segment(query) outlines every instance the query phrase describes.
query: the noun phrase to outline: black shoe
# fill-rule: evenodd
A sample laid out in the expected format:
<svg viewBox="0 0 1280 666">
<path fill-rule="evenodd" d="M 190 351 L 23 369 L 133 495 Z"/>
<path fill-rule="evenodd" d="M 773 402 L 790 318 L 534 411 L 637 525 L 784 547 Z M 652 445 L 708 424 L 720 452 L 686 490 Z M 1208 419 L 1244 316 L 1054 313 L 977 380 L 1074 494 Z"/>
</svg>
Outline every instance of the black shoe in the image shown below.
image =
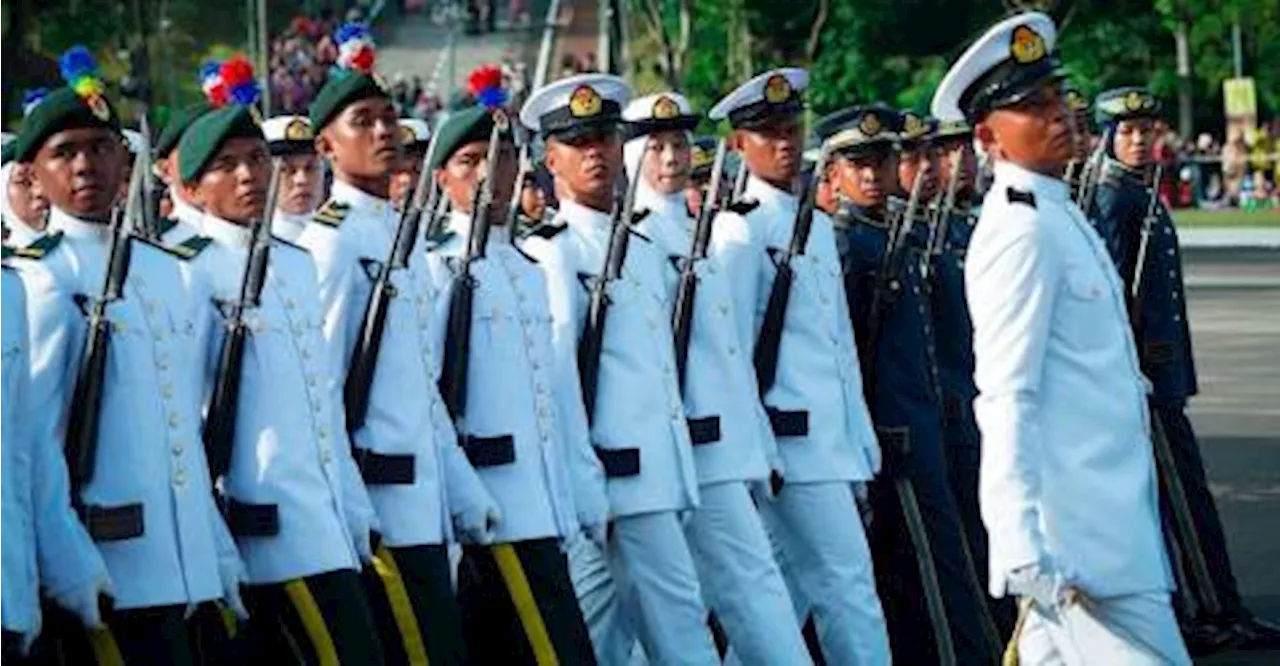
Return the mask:
<svg viewBox="0 0 1280 666">
<path fill-rule="evenodd" d="M 1181 625 L 1181 632 L 1186 646 L 1190 654 L 1195 657 L 1205 656 L 1229 647 L 1236 638 L 1236 634 L 1231 630 L 1213 622 L 1199 621 L 1194 623 L 1189 623 Z"/>
<path fill-rule="evenodd" d="M 1251 616 L 1245 616 L 1233 624 L 1228 629 L 1231 633 L 1231 645 L 1236 648 L 1250 650 L 1280 650 L 1280 626 L 1274 623 Z"/>
</svg>

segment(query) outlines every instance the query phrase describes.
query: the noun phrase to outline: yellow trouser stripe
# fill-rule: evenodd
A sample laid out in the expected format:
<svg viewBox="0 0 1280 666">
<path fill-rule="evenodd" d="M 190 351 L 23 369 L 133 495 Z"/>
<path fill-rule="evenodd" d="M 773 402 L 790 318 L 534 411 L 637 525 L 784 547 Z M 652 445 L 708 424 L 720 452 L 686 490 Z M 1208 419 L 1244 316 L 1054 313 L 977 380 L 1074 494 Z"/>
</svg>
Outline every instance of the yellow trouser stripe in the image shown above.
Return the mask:
<svg viewBox="0 0 1280 666">
<path fill-rule="evenodd" d="M 558 659 L 520 560 L 510 544 L 497 544 L 491 549 L 501 575 L 514 603 L 518 617 L 533 650 L 538 666 L 558 666 Z"/>
<path fill-rule="evenodd" d="M 237 637 L 239 620 L 233 611 L 223 603 L 219 602 L 217 606 L 218 613 L 223 623 L 227 633 L 228 638 L 233 639 Z"/>
<path fill-rule="evenodd" d="M 401 635 L 404 650 L 411 666 L 428 666 L 429 662 L 419 625 L 398 567 L 389 549 L 384 545 L 380 545 L 373 561 L 376 572 L 384 586 L 396 625 Z"/>
<path fill-rule="evenodd" d="M 88 638 L 98 666 L 124 666 L 124 660 L 112 633 L 109 628 L 104 627 L 99 629 L 89 629 Z"/>
<path fill-rule="evenodd" d="M 315 599 L 304 581 L 299 578 L 284 583 L 284 589 L 294 607 L 311 642 L 321 666 L 336 666 L 340 664 L 331 635 Z"/>
</svg>

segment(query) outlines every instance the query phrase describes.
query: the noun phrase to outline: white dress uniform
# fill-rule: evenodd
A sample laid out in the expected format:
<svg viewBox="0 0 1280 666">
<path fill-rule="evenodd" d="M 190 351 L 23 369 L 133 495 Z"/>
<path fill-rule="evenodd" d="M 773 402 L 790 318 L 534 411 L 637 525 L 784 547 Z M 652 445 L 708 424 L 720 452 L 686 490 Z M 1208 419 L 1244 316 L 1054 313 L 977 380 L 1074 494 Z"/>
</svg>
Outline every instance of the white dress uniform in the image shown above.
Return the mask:
<svg viewBox="0 0 1280 666">
<path fill-rule="evenodd" d="M 577 374 L 552 362 L 552 316 L 546 296 L 546 279 L 538 265 L 511 243 L 506 227 L 492 227 L 485 256 L 470 267 L 478 287 L 473 296 L 473 320 L 469 354 L 469 372 L 464 449 L 501 510 L 502 519 L 493 535 L 495 543 L 504 543 L 552 537 L 567 538 L 578 535 L 581 525 L 604 525 L 608 510 L 603 471 L 583 427 L 573 431 L 569 424 L 584 425 Z M 464 255 L 471 224 L 470 215 L 451 211 L 445 224 L 452 233 L 427 256 L 438 295 L 434 303 L 441 323 L 447 322 L 452 284 Z M 559 409 L 576 409 L 576 414 L 563 416 Z"/>
<path fill-rule="evenodd" d="M 331 387 L 329 363 L 333 360 L 323 335 L 316 272 L 310 256 L 299 247 L 275 241 L 259 305 L 244 313 L 247 329 L 234 446 L 223 488 L 228 525 L 240 548 L 250 585 L 272 584 L 342 569 L 358 569 L 360 557 L 370 558 L 368 535 L 377 521 L 355 463 Z M 239 297 L 253 229 L 206 214 L 201 229 L 212 242 L 192 262 L 218 301 L 232 303 Z M 219 317 L 206 350 L 210 390 L 216 373 L 225 330 Z"/>
<path fill-rule="evenodd" d="M 492 505 L 491 499 L 458 443 L 456 433 L 436 387 L 439 371 L 433 317 L 434 290 L 425 260 L 411 260 L 407 268 L 395 271 L 392 280 L 397 292 L 391 303 L 370 396 L 366 423 L 352 435 L 354 450 L 366 459 L 362 472 L 387 545 L 393 547 L 444 544 L 453 538 L 450 516 Z M 299 244 L 311 251 L 317 267 L 325 333 L 335 358 L 330 379 L 334 405 L 342 404 L 345 374 L 360 331 L 373 283 L 363 267 L 363 262 L 385 262 L 393 242 L 399 218 L 387 200 L 370 195 L 342 181 L 334 181 L 331 199 L 299 238 Z M 409 468 L 411 479 L 390 469 L 390 464 Z M 380 478 L 387 471 L 392 478 Z"/>
<path fill-rule="evenodd" d="M 170 187 L 170 194 L 172 205 L 172 213 L 171 224 L 167 229 L 163 229 L 161 235 L 162 244 L 168 247 L 173 247 L 187 241 L 200 234 L 203 215 L 202 211 L 186 201 L 177 187 Z"/>
<path fill-rule="evenodd" d="M 188 297 L 174 256 L 147 243 L 135 241 L 123 299 L 108 307 L 112 330 L 94 477 L 80 492 L 88 514 L 87 522 L 111 576 L 117 610 L 197 603 L 218 598 L 239 585 L 242 568 L 232 539 L 214 502 L 200 435 L 200 401 L 190 377 L 201 375 L 203 360 L 197 341 L 211 303 Z M 81 221 L 54 208 L 50 213 L 50 229 L 43 258 L 17 261 L 29 290 L 32 366 L 31 404 L 47 406 L 33 416 L 34 437 L 45 442 L 64 442 L 70 401 L 86 333 L 85 320 L 74 299 L 80 294 L 94 298 L 100 293 L 110 242 L 108 226 Z M 42 567 L 47 575 L 58 572 L 56 567 Z"/>
<path fill-rule="evenodd" d="M 296 242 L 301 236 L 306 227 L 310 222 L 314 213 L 296 214 L 277 209 L 272 218 L 272 235 L 289 242 Z"/>
<path fill-rule="evenodd" d="M 1071 585 L 1091 599 L 1093 604 L 1037 603 L 1018 644 L 1024 663 L 1191 664 L 1170 605 L 1171 577 L 1162 537 L 1147 401 L 1150 383 L 1142 376 L 1119 279 L 1103 242 L 1070 197 L 1066 183 L 1008 162 L 998 160 L 965 266 L 966 292 L 974 324 L 975 380 L 979 393 L 973 405 L 983 440 L 980 482 L 981 511 L 990 539 L 990 593 L 1026 593 L 1026 570 L 1035 568 L 1056 586 Z M 1052 56 L 1056 30 L 1048 15 L 1032 13 L 1011 17 L 991 28 L 953 65 L 932 104 L 936 116 L 957 117 L 967 89 L 981 79 L 983 91 L 1020 95 L 1054 83 L 1057 60 Z M 966 101 L 971 116 L 1003 103 L 993 99 L 985 107 Z"/>
<path fill-rule="evenodd" d="M 71 524 L 76 520 L 65 497 L 37 517 L 32 499 L 33 479 L 59 464 L 60 447 L 33 447 L 28 417 L 31 371 L 29 367 L 27 337 L 27 299 L 17 274 L 6 268 L 0 268 L 0 304 L 4 304 L 5 314 L 0 320 L 0 472 L 0 629 L 33 638 L 40 628 L 40 582 L 36 568 L 36 520 L 64 520 Z"/>
<path fill-rule="evenodd" d="M 308 117 L 299 115 L 283 115 L 267 119 L 262 124 L 262 129 L 270 154 L 274 157 L 293 155 L 315 155 L 314 134 Z M 277 208 L 272 215 L 272 234 L 291 243 L 296 242 L 311 219 L 314 211 L 303 213 L 289 213 Z"/>
</svg>

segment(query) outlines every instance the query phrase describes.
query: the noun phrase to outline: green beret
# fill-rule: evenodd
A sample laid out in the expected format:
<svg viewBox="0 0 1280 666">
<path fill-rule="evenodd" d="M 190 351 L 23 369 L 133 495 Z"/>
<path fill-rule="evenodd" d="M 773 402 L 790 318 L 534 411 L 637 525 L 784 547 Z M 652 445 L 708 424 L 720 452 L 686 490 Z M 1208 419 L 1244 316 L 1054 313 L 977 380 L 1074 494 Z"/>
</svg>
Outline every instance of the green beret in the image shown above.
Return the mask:
<svg viewBox="0 0 1280 666">
<path fill-rule="evenodd" d="M 16 152 L 16 141 L 10 141 L 5 143 L 2 149 L 0 149 L 0 164 L 6 164 L 13 160 Z"/>
<path fill-rule="evenodd" d="M 437 145 L 428 165 L 433 170 L 441 168 L 456 151 L 463 146 L 478 141 L 488 142 L 495 122 L 493 113 L 486 107 L 477 105 L 453 113 L 436 129 Z M 505 140 L 513 140 L 508 119 L 507 127 L 500 135 Z"/>
<path fill-rule="evenodd" d="M 309 115 L 313 130 L 317 134 L 347 106 L 363 99 L 374 97 L 389 98 L 389 94 L 383 81 L 378 76 L 358 73 L 353 70 L 343 70 L 331 74 L 329 80 L 321 89 L 310 107 Z"/>
<path fill-rule="evenodd" d="M 257 117 L 250 107 L 235 104 L 212 111 L 200 117 L 184 132 L 178 145 L 179 155 L 179 175 L 184 183 L 191 183 L 199 178 L 207 165 L 216 155 L 226 141 L 233 138 L 249 138 L 265 140 Z"/>
<path fill-rule="evenodd" d="M 24 118 L 20 132 L 14 142 L 14 158 L 21 162 L 30 162 L 46 140 L 52 135 L 65 129 L 100 127 L 119 133 L 120 129 L 118 116 L 108 100 L 102 95 L 86 98 L 79 95 L 71 88 L 63 87 L 49 93 Z"/>
<path fill-rule="evenodd" d="M 1158 116 L 1161 107 L 1158 99 L 1145 88 L 1137 87 L 1124 87 L 1105 91 L 1099 95 L 1095 103 L 1097 122 L 1102 123 L 1115 122 L 1138 118 L 1154 118 Z"/>
<path fill-rule="evenodd" d="M 212 108 L 204 102 L 176 111 L 172 116 L 169 123 L 163 128 L 153 146 L 155 158 L 160 159 L 167 157 L 178 144 L 183 134 L 193 123 Z"/>
</svg>

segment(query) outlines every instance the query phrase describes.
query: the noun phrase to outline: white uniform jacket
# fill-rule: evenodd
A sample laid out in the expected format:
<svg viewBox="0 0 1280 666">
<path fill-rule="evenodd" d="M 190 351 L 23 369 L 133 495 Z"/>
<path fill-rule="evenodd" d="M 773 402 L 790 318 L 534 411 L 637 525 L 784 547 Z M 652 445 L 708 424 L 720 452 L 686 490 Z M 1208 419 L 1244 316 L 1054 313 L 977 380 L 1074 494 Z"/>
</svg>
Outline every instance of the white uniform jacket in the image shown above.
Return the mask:
<svg viewBox="0 0 1280 666">
<path fill-rule="evenodd" d="M 966 292 L 974 323 L 976 416 L 982 435 L 980 494 L 982 513 L 990 537 L 990 593 L 1004 595 L 1008 572 L 1048 556 L 1089 595 L 1101 598 L 1169 588 L 1170 574 L 1162 540 L 1146 397 L 1149 385 L 1140 371 L 1119 281 L 1103 242 L 1070 198 L 1065 183 L 999 161 L 971 244 L 965 270 Z"/>
<path fill-rule="evenodd" d="M 329 364 L 333 359 L 323 334 L 315 268 L 308 253 L 296 246 L 274 241 L 259 306 L 245 311 L 246 334 L 234 443 L 223 489 L 227 524 L 236 540 L 251 584 L 268 584 L 359 566 L 351 529 L 371 527 L 373 510 L 356 467 L 331 388 Z M 252 230 L 206 214 L 201 228 L 212 242 L 192 262 L 217 302 L 233 304 L 240 295 Z M 213 386 L 226 329 L 221 316 L 214 323 L 207 350 L 207 397 Z"/>
<path fill-rule="evenodd" d="M 310 222 L 313 213 L 299 214 L 288 213 L 277 209 L 272 220 L 272 233 L 281 239 L 291 242 L 296 242 Z"/>
<path fill-rule="evenodd" d="M 781 463 L 767 414 L 759 400 L 750 350 L 739 338 L 730 283 L 727 274 L 709 258 L 694 265 L 697 282 L 687 359 L 684 398 L 700 485 L 704 486 L 718 482 L 759 480 L 768 476 L 771 465 L 781 471 Z M 641 182 L 637 187 L 636 208 L 650 211 L 639 224 L 639 230 L 650 238 L 667 256 L 667 285 L 674 310 L 681 269 L 691 249 L 695 221 L 689 217 L 684 192 L 663 196 Z"/>
<path fill-rule="evenodd" d="M 60 462 L 61 449 L 52 447 L 34 448 L 29 427 L 31 423 L 27 403 L 31 378 L 27 353 L 27 300 L 17 275 L 7 268 L 0 268 L 0 303 L 5 312 L 0 318 L 0 472 L 0 628 L 22 634 L 33 633 L 40 624 L 40 581 L 36 574 L 36 518 L 32 501 L 32 482 L 37 474 L 49 474 Z M 67 497 L 51 506 L 42 519 L 74 521 Z"/>
<path fill-rule="evenodd" d="M 633 231 L 621 278 L 609 285 L 610 303 L 599 365 L 596 404 L 590 436 L 605 469 L 611 514 L 615 516 L 693 509 L 699 502 L 690 436 L 676 374 L 671 331 L 671 302 L 665 284 L 665 253 L 649 239 Z M 610 216 L 566 200 L 545 233 L 530 236 L 524 246 L 546 272 L 551 307 L 556 362 L 569 368 L 561 372 L 577 372 L 577 344 L 584 329 L 589 303 L 589 284 L 602 270 L 610 234 Z M 580 399 L 563 393 L 564 400 Z"/>
<path fill-rule="evenodd" d="M 192 377 L 201 377 L 204 370 L 198 330 L 212 306 L 207 300 L 190 298 L 179 275 L 178 260 L 168 252 L 141 241 L 134 241 L 123 298 L 107 307 L 112 329 L 104 387 L 95 473 L 80 495 L 84 505 L 107 512 L 87 521 L 112 579 L 116 608 L 125 609 L 200 602 L 222 597 L 218 557 L 236 560 L 235 547 L 215 505 L 201 439 L 201 407 Z M 86 319 L 76 304 L 77 297 L 97 298 L 101 290 L 110 240 L 107 225 L 86 223 L 53 208 L 45 256 L 17 262 L 29 291 L 32 377 L 30 404 L 42 407 L 32 414 L 35 441 L 64 443 L 72 396 L 86 338 Z M 59 567 L 46 562 L 43 553 L 41 567 L 46 577 L 59 574 Z"/>
<path fill-rule="evenodd" d="M 791 264 L 795 276 L 783 327 L 775 382 L 764 398 L 783 461 L 788 482 L 867 481 L 880 470 L 880 452 L 862 391 L 862 380 L 831 218 L 815 210 L 808 246 Z M 760 204 L 744 216 L 726 211 L 717 216 L 711 259 L 727 272 L 732 286 L 740 339 L 748 354 L 753 354 L 776 272 L 773 257 L 785 251 L 790 243 L 798 204 L 797 197 L 752 176 L 747 182 L 745 198 Z"/>
<path fill-rule="evenodd" d="M 415 252 L 407 268 L 395 271 L 391 279 L 395 286 L 370 393 L 368 414 L 364 425 L 351 436 L 386 545 L 400 547 L 444 543 L 453 537 L 450 516 L 485 504 L 489 497 L 461 448 L 436 386 L 440 369 L 435 349 L 434 291 L 424 255 Z M 298 243 L 311 251 L 317 267 L 326 336 L 335 359 L 330 367 L 341 368 L 330 376 L 335 405 L 342 404 L 345 375 L 360 333 L 374 282 L 365 264 L 381 266 L 390 253 L 399 217 L 388 201 L 366 193 L 342 181 L 334 181 L 331 199 L 304 231 Z"/>
<path fill-rule="evenodd" d="M 167 247 L 176 246 L 200 234 L 202 224 L 203 212 L 199 209 L 185 201 L 179 192 L 171 187 L 170 194 L 172 205 L 172 217 L 169 228 L 163 231 L 161 235 L 161 243 Z"/>
<path fill-rule="evenodd" d="M 552 325 L 544 275 L 533 260 L 511 244 L 506 228 L 492 227 L 485 258 L 475 261 L 469 271 L 476 284 L 473 294 L 465 421 L 464 448 L 487 488 L 497 501 L 502 517 L 494 537 L 499 542 L 575 535 L 581 524 L 603 525 L 607 516 L 603 471 L 590 445 L 579 398 L 580 390 L 577 375 L 554 362 L 551 337 Z M 429 263 L 437 286 L 440 336 L 443 343 L 455 277 L 465 254 L 470 225 L 470 215 L 450 212 L 447 223 L 452 235 L 430 253 Z M 564 419 L 557 409 L 576 406 L 579 413 Z"/>
<path fill-rule="evenodd" d="M 5 247 L 22 248 L 42 237 L 43 233 L 34 229 L 15 216 L 5 216 L 3 222 L 6 236 L 4 242 Z"/>
</svg>

